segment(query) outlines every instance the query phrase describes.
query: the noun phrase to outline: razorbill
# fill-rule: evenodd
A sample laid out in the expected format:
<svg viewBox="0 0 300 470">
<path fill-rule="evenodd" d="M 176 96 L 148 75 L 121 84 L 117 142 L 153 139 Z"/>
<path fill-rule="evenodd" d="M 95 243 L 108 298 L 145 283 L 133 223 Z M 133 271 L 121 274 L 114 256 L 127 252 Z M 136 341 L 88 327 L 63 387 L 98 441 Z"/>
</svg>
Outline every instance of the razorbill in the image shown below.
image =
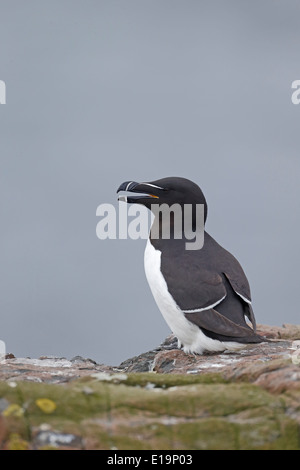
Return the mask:
<svg viewBox="0 0 300 470">
<path fill-rule="evenodd" d="M 146 277 L 155 300 L 166 322 L 178 340 L 178 345 L 187 353 L 201 354 L 206 351 L 214 351 L 235 350 L 248 343 L 258 343 L 267 340 L 256 333 L 256 323 L 251 303 L 250 287 L 246 275 L 236 258 L 217 243 L 208 233 L 204 230 L 204 244 L 200 250 L 186 249 L 186 239 L 183 230 L 183 220 L 181 225 L 182 231 L 181 238 L 174 232 L 174 220 L 169 216 L 170 236 L 167 240 L 162 235 L 162 218 L 156 215 L 151 228 L 145 251 L 144 262 Z M 127 181 L 121 184 L 117 192 L 124 191 L 131 193 L 122 199 L 129 203 L 140 203 L 153 211 L 156 205 L 166 204 L 170 207 L 176 202 L 184 209 L 185 204 L 193 205 L 192 221 L 195 228 L 195 208 L 198 203 L 204 206 L 204 223 L 207 216 L 207 205 L 206 200 L 199 186 L 188 179 L 177 177 L 168 177 L 150 182 L 139 183 L 132 181 Z M 153 238 L 154 227 L 159 235 Z M 246 320 L 246 316 L 253 327 Z"/>
</svg>

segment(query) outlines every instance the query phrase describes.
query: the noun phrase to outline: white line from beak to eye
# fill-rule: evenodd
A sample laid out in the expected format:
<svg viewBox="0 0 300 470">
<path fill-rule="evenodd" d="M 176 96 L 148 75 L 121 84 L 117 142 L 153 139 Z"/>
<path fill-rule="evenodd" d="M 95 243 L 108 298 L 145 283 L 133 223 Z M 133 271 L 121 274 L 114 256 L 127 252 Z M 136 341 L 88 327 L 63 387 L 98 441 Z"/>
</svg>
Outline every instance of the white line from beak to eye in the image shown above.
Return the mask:
<svg viewBox="0 0 300 470">
<path fill-rule="evenodd" d="M 134 182 L 132 181 L 131 181 L 127 184 L 126 189 L 127 192 L 129 186 Z"/>
<path fill-rule="evenodd" d="M 155 188 L 159 189 L 163 189 L 163 188 L 150 183 L 139 183 L 141 184 Z"/>
</svg>

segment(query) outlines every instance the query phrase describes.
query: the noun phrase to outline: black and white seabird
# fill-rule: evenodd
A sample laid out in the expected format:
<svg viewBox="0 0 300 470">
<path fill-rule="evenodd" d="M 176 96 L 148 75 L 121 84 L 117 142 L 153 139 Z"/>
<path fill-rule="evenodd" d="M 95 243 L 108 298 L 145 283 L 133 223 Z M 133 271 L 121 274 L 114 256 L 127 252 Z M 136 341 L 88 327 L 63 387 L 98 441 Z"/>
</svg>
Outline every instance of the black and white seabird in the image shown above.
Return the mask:
<svg viewBox="0 0 300 470">
<path fill-rule="evenodd" d="M 181 238 L 171 237 L 165 240 L 163 237 L 153 238 L 152 233 L 155 224 L 161 224 L 161 218 L 155 216 L 145 250 L 144 262 L 146 277 L 155 300 L 166 322 L 178 340 L 178 345 L 187 353 L 201 354 L 207 351 L 235 350 L 249 343 L 259 343 L 267 340 L 256 333 L 256 323 L 251 304 L 251 297 L 249 283 L 241 266 L 235 257 L 221 246 L 205 231 L 203 248 L 196 250 L 186 250 L 186 238 L 183 233 Z M 140 183 L 128 181 L 121 184 L 118 191 L 125 191 L 131 194 L 122 199 L 129 203 L 139 203 L 150 209 L 155 204 L 181 204 L 204 205 L 204 221 L 207 216 L 207 205 L 206 200 L 199 186 L 188 179 L 176 177 L 169 177 L 154 181 Z M 251 322 L 252 327 L 246 322 L 245 317 Z"/>
</svg>

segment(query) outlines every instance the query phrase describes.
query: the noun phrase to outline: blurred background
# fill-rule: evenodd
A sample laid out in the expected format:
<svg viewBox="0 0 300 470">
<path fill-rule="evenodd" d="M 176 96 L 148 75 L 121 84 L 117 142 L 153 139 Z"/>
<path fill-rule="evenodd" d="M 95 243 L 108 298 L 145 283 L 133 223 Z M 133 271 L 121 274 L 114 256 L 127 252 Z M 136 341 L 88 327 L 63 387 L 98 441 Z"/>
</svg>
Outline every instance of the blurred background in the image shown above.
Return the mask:
<svg viewBox="0 0 300 470">
<path fill-rule="evenodd" d="M 44 354 L 71 357 L 79 355 L 113 365 L 156 346 L 170 333 L 153 299 L 144 274 L 143 259 L 145 240 L 99 240 L 96 236 L 96 207 L 103 202 L 117 204 L 116 189 L 125 180 L 148 181 L 168 176 L 183 176 L 198 183 L 207 198 L 209 210 L 207 230 L 215 239 L 238 258 L 249 279 L 257 322 L 275 325 L 299 322 L 298 300 L 299 280 L 299 205 L 300 107 L 292 104 L 292 82 L 300 78 L 299 46 L 300 40 L 299 18 L 300 6 L 297 0 L 224 1 L 174 0 L 2 0 L 0 8 L 0 79 L 6 82 L 6 105 L 0 105 L 0 206 L 1 228 L 0 269 L 0 338 L 14 355 L 37 357 Z"/>
</svg>

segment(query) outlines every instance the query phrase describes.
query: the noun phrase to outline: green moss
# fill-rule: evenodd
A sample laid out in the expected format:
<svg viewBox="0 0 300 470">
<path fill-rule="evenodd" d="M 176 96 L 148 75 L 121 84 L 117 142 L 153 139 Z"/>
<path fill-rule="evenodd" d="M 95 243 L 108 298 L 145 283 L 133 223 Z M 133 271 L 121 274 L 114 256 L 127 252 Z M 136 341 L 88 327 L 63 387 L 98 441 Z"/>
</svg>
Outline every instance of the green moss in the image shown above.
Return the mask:
<svg viewBox="0 0 300 470">
<path fill-rule="evenodd" d="M 197 450 L 232 450 L 236 449 L 236 433 L 234 425 L 224 419 L 216 418 L 207 418 L 195 423 L 185 424 L 181 426 L 177 426 L 174 430 L 174 440 L 176 445 L 180 445 L 180 449 Z"/>
<path fill-rule="evenodd" d="M 167 374 L 145 373 L 132 373 L 127 375 L 127 380 L 121 383 L 131 386 L 137 386 L 144 387 L 148 385 L 153 385 L 158 388 L 162 388 L 177 387 L 186 385 L 199 384 L 204 384 L 227 383 L 227 381 L 219 374 L 210 373 L 200 374 L 192 375 L 194 374 L 183 375 L 185 374 Z"/>
<path fill-rule="evenodd" d="M 251 450 L 274 450 L 278 449 L 283 450 L 299 450 L 298 433 L 298 426 L 296 422 L 281 414 L 271 417 L 262 415 L 261 418 L 252 423 L 241 424 L 238 426 L 239 448 Z"/>
<path fill-rule="evenodd" d="M 0 382 L 0 398 L 5 398 L 8 403 L 19 405 L 25 411 L 17 416 L 3 416 L 9 435 L 19 436 L 16 440 L 6 444 L 12 446 L 33 445 L 39 426 L 46 423 L 50 429 L 80 436 L 84 439 L 85 448 L 106 449 L 227 449 L 299 449 L 299 430 L 298 423 L 287 415 L 287 409 L 291 417 L 299 408 L 299 391 L 295 390 L 278 396 L 252 384 L 242 382 L 238 383 L 226 383 L 214 374 L 204 380 L 204 376 L 160 375 L 145 373 L 147 374 L 129 374 L 127 380 L 118 383 L 102 382 L 92 377 L 85 381 L 79 380 L 62 385 L 58 385 L 24 382 L 18 382 L 17 387 L 12 388 L 6 383 Z M 36 399 L 47 398 L 55 403 L 56 407 L 50 414 L 44 412 L 36 403 Z"/>
<path fill-rule="evenodd" d="M 166 390 L 159 389 L 155 390 L 132 389 L 120 384 L 117 390 L 110 388 L 112 405 L 117 407 L 124 406 L 131 408 L 142 410 L 146 409 L 154 413 L 161 414 L 169 414 L 173 416 L 191 418 L 209 415 L 214 416 L 224 416 L 241 411 L 250 407 L 269 406 L 276 403 L 280 404 L 277 398 L 272 396 L 267 392 L 255 386 L 248 384 L 199 384 L 195 385 L 177 387 Z"/>
</svg>

